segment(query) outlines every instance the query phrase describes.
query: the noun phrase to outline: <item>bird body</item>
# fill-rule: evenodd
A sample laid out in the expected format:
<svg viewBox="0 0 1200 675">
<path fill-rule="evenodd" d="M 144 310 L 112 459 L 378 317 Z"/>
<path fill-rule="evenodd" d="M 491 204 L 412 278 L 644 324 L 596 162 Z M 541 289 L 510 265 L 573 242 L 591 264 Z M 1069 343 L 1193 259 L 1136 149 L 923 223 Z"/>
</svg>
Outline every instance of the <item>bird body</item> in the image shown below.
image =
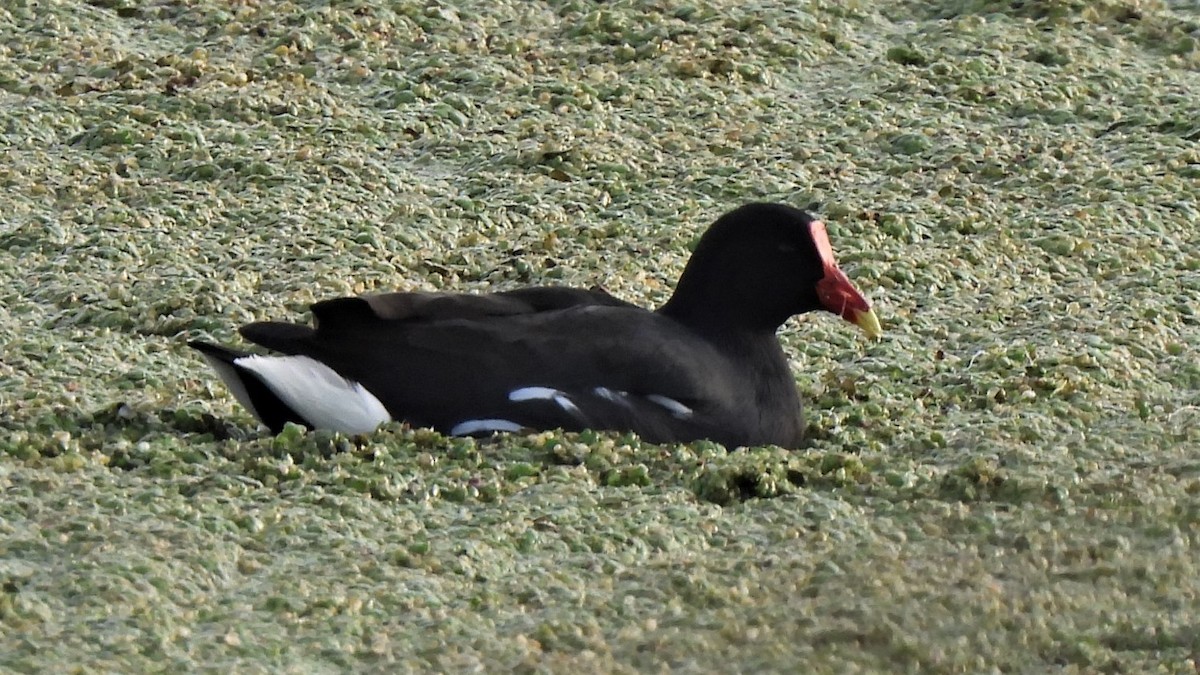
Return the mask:
<svg viewBox="0 0 1200 675">
<path fill-rule="evenodd" d="M 259 356 L 203 342 L 189 343 L 203 354 L 242 404 L 276 432 L 288 421 L 360 434 L 393 419 L 453 435 L 478 435 L 532 429 L 602 429 L 634 431 L 650 442 L 685 442 L 705 437 L 731 446 L 772 444 L 794 448 L 804 432 L 798 392 L 775 331 L 788 316 L 819 307 L 836 312 L 878 334 L 878 322 L 868 304 L 836 267 L 822 224 L 801 211 L 780 205 L 749 205 L 724 216 L 703 236 L 670 301 L 657 311 L 640 308 L 597 289 L 535 287 L 484 295 L 437 293 L 395 293 L 328 300 L 313 305 L 313 325 L 261 321 L 240 328 L 243 337 L 282 356 Z"/>
</svg>

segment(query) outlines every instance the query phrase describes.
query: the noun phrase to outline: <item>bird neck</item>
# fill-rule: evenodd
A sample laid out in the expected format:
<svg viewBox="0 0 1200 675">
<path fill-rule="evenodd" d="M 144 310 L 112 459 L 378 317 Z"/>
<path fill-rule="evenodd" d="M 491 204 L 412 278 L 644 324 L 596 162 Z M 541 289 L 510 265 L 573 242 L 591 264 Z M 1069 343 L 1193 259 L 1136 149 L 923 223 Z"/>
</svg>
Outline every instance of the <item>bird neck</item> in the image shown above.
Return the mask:
<svg viewBox="0 0 1200 675">
<path fill-rule="evenodd" d="M 658 313 L 671 318 L 699 333 L 723 336 L 730 339 L 773 339 L 775 332 L 788 316 L 767 316 L 762 310 L 762 304 L 730 283 L 738 277 L 724 277 L 716 275 L 689 275 L 686 269 L 678 283 L 674 293 L 668 301 L 658 309 Z"/>
</svg>

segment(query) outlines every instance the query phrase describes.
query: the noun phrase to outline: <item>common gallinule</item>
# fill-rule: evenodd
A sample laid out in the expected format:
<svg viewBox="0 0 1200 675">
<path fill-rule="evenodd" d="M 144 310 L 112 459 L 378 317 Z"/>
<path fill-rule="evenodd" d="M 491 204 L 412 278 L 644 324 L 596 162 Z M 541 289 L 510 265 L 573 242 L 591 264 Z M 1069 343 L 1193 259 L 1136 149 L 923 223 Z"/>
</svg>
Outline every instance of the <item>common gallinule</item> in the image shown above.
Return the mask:
<svg viewBox="0 0 1200 675">
<path fill-rule="evenodd" d="M 803 211 L 781 204 L 756 203 L 740 207 L 719 218 L 700 239 L 669 301 L 654 312 L 620 300 L 599 289 L 535 287 L 489 294 L 395 293 L 333 299 L 312 305 L 313 326 L 282 322 L 256 322 L 239 329 L 244 338 L 281 355 L 256 355 L 200 341 L 189 342 L 214 368 L 239 401 L 275 433 L 289 421 L 311 427 L 363 434 L 392 419 L 458 436 L 559 428 L 633 431 L 649 442 L 682 442 L 707 438 L 731 447 L 770 444 L 793 448 L 801 442 L 803 425 L 798 391 L 775 331 L 791 316 L 824 309 L 860 326 L 871 338 L 882 334 L 875 312 L 838 267 L 823 223 Z"/>
</svg>

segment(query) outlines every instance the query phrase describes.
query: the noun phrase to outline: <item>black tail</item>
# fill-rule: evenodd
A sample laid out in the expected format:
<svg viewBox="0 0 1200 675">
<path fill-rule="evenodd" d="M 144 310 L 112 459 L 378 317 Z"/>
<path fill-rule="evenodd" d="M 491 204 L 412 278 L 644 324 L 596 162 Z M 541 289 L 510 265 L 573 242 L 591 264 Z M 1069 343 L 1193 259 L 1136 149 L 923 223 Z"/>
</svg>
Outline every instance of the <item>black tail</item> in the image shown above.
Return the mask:
<svg viewBox="0 0 1200 675">
<path fill-rule="evenodd" d="M 239 358 L 250 355 L 247 353 L 222 346 L 198 340 L 193 340 L 188 342 L 188 346 L 202 353 L 207 358 L 216 359 L 221 362 L 229 365 L 235 367 L 234 361 Z"/>
<path fill-rule="evenodd" d="M 248 353 L 201 341 L 189 341 L 187 345 L 200 352 L 217 373 L 237 400 L 263 424 L 270 428 L 273 433 L 279 433 L 288 421 L 311 427 L 312 425 L 288 406 L 252 371 L 239 365 L 237 361 L 242 358 L 251 357 Z"/>
<path fill-rule="evenodd" d="M 304 354 L 311 342 L 316 330 L 308 326 L 283 322 L 266 321 L 251 323 L 243 326 L 238 330 L 244 338 L 268 349 L 290 355 Z"/>
</svg>

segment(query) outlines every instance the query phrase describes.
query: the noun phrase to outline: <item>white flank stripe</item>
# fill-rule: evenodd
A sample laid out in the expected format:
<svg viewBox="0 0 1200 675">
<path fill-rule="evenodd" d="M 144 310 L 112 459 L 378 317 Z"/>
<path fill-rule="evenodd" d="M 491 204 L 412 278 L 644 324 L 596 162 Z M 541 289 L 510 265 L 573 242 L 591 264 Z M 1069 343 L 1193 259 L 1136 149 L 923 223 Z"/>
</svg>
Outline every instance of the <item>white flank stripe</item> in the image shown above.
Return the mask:
<svg viewBox="0 0 1200 675">
<path fill-rule="evenodd" d="M 450 429 L 450 436 L 463 436 L 483 432 L 512 432 L 521 431 L 523 426 L 512 421 L 501 419 L 478 419 L 474 420 L 467 420 L 459 423 Z"/>
<path fill-rule="evenodd" d="M 552 400 L 557 396 L 561 395 L 560 391 L 554 388 L 537 386 L 530 386 L 512 390 L 508 396 L 509 400 L 513 402 L 535 400 Z"/>
<path fill-rule="evenodd" d="M 628 397 L 628 393 L 624 391 L 610 389 L 606 387 L 595 387 L 593 393 L 597 396 L 610 402 L 627 407 L 631 407 Z"/>
<path fill-rule="evenodd" d="M 512 390 L 508 397 L 510 401 L 517 402 L 540 400 L 552 400 L 565 411 L 575 414 L 579 413 L 578 407 L 561 391 L 553 388 L 536 386 L 531 386 Z"/>
<path fill-rule="evenodd" d="M 349 434 L 368 433 L 392 417 L 379 400 L 359 383 L 346 379 L 324 364 L 305 356 L 291 356 L 273 357 L 252 355 L 236 359 L 234 364 L 255 374 L 289 407 L 316 428 L 329 429 Z"/>
<path fill-rule="evenodd" d="M 651 394 L 646 396 L 646 399 L 665 408 L 678 418 L 685 418 L 689 417 L 694 413 L 691 409 L 678 401 L 662 395 Z"/>
</svg>

